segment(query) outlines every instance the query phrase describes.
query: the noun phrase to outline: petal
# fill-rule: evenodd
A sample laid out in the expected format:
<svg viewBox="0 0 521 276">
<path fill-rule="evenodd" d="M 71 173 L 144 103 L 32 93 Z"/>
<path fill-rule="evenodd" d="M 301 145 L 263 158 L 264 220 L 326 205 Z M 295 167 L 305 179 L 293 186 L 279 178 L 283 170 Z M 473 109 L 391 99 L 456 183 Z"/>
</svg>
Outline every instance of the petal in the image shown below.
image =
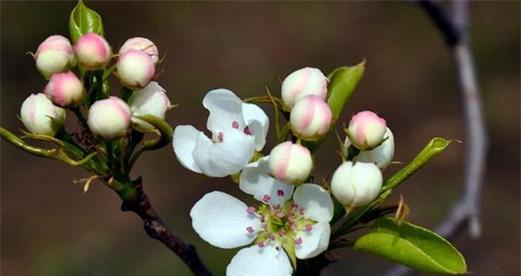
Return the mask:
<svg viewBox="0 0 521 276">
<path fill-rule="evenodd" d="M 262 225 L 259 218 L 253 215 L 248 214 L 246 204 L 232 196 L 222 192 L 214 191 L 203 196 L 193 207 L 190 213 L 193 228 L 200 236 L 204 240 L 217 247 L 224 248 L 233 248 L 243 246 L 252 243 L 257 236 L 256 232 L 262 229 Z"/>
<path fill-rule="evenodd" d="M 190 170 L 200 173 L 202 172 L 200 167 L 198 166 L 193 157 L 193 153 L 195 149 L 198 137 L 204 134 L 196 129 L 192 126 L 188 125 L 180 125 L 175 128 L 173 136 L 173 143 L 172 141 L 174 151 L 181 165 Z"/>
<path fill-rule="evenodd" d="M 318 185 L 314 184 L 302 184 L 296 188 L 293 199 L 294 201 L 299 207 L 304 209 L 304 217 L 311 219 L 318 222 L 328 222 L 332 219 L 333 215 L 333 202 L 329 192 Z"/>
<path fill-rule="evenodd" d="M 193 153 L 193 158 L 195 162 L 200 169 L 202 173 L 208 176 L 213 177 L 222 177 L 227 176 L 227 174 L 219 171 L 213 166 L 211 161 L 210 150 L 215 144 L 205 135 L 202 133 L 196 138 L 195 147 Z"/>
<path fill-rule="evenodd" d="M 300 238 L 302 239 L 302 243 L 296 246 L 296 255 L 298 259 L 305 259 L 312 258 L 318 255 L 323 252 L 328 248 L 330 237 L 330 226 L 328 222 L 321 222 L 314 224 L 311 231 L 299 231 L 297 234 L 297 239 Z"/>
<path fill-rule="evenodd" d="M 269 156 L 266 156 L 253 163 L 248 164 L 241 173 L 239 186 L 242 191 L 246 193 L 254 196 L 254 198 L 262 202 L 267 203 L 273 207 L 277 205 L 281 205 L 291 198 L 293 192 L 294 186 L 277 180 L 269 175 Z M 270 197 L 266 197 L 267 194 Z"/>
<path fill-rule="evenodd" d="M 241 250 L 233 257 L 227 268 L 226 275 L 229 276 L 276 276 L 291 276 L 292 272 L 292 267 L 288 258 L 284 250 L 275 248 L 271 246 L 269 246 L 262 248 L 256 245 Z"/>
<path fill-rule="evenodd" d="M 247 135 L 239 130 L 232 128 L 222 134 L 223 141 L 212 145 L 209 149 L 210 162 L 211 170 L 217 174 L 228 175 L 239 173 L 250 161 L 253 156 L 254 150 L 254 141 L 253 137 Z"/>
<path fill-rule="evenodd" d="M 203 105 L 210 113 L 207 123 L 207 128 L 215 134 L 226 130 L 232 127 L 233 122 L 238 122 L 238 128 L 242 130 L 244 128 L 244 124 L 242 116 L 242 100 L 231 91 L 226 89 L 217 89 L 208 92 L 203 100 Z"/>
<path fill-rule="evenodd" d="M 243 103 L 242 106 L 242 111 L 243 119 L 246 125 L 249 129 L 255 138 L 255 147 L 258 152 L 264 147 L 269 127 L 269 118 L 261 108 L 256 105 Z"/>
</svg>

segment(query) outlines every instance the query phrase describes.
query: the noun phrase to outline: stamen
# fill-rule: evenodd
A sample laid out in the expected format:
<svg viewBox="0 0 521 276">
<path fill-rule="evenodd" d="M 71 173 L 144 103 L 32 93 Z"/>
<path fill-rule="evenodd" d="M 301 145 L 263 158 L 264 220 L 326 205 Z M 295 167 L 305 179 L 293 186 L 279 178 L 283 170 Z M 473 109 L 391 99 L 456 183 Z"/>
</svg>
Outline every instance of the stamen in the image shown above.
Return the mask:
<svg viewBox="0 0 521 276">
<path fill-rule="evenodd" d="M 295 240 L 295 244 L 297 245 L 301 245 L 303 241 L 301 237 L 299 237 Z"/>
<path fill-rule="evenodd" d="M 223 138 L 223 133 L 221 132 L 219 132 L 217 136 L 218 141 L 221 142 L 222 142 L 224 137 Z"/>
<path fill-rule="evenodd" d="M 282 206 L 280 204 L 276 204 L 275 206 L 274 204 L 274 209 L 278 209 Z"/>
<path fill-rule="evenodd" d="M 278 190 L 277 191 L 277 195 L 281 197 L 283 197 L 285 193 L 284 192 L 284 191 L 280 189 Z"/>
<path fill-rule="evenodd" d="M 308 232 L 312 230 L 313 228 L 314 227 L 310 224 L 306 224 L 305 227 L 306 231 L 308 231 Z"/>
<path fill-rule="evenodd" d="M 274 239 L 275 241 L 275 236 L 274 235 L 270 233 L 268 237 L 269 239 L 273 241 Z"/>
<path fill-rule="evenodd" d="M 261 241 L 256 244 L 261 248 L 263 248 L 265 246 L 264 242 Z"/>
<path fill-rule="evenodd" d="M 279 229 L 279 234 L 282 238 L 286 233 L 283 229 L 280 230 Z"/>
<path fill-rule="evenodd" d="M 300 208 L 299 211 L 300 214 L 303 215 L 304 215 L 304 208 Z"/>
<path fill-rule="evenodd" d="M 270 196 L 267 194 L 266 194 L 262 197 L 262 201 L 266 203 L 267 203 L 271 200 L 271 196 Z"/>
<path fill-rule="evenodd" d="M 244 133 L 247 135 L 252 135 L 251 131 L 247 125 L 244 129 Z"/>
<path fill-rule="evenodd" d="M 250 226 L 249 225 L 246 229 L 249 234 L 250 232 L 250 234 L 254 232 L 254 231 L 253 227 Z"/>
<path fill-rule="evenodd" d="M 239 123 L 237 121 L 233 121 L 232 124 L 232 128 L 238 129 L 239 127 Z"/>
<path fill-rule="evenodd" d="M 251 215 L 254 215 L 256 211 L 257 210 L 253 207 L 248 207 L 247 209 L 247 213 Z"/>
</svg>

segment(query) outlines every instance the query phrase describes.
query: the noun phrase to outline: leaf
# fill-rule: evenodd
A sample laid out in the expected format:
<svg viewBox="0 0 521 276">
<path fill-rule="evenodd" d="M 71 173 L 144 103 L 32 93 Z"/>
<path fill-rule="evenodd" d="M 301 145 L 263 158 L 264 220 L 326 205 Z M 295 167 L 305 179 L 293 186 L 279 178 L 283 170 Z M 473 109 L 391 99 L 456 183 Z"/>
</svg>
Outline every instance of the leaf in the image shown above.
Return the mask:
<svg viewBox="0 0 521 276">
<path fill-rule="evenodd" d="M 327 101 L 328 104 L 331 109 L 333 116 L 333 121 L 332 126 L 340 116 L 345 105 L 350 98 L 363 75 L 365 70 L 365 61 L 364 61 L 354 66 L 348 67 L 341 67 L 336 69 L 328 75 L 329 81 L 328 87 L 329 95 Z"/>
<path fill-rule="evenodd" d="M 403 222 L 399 227 L 391 218 L 382 218 L 377 221 L 373 230 L 360 238 L 355 242 L 354 249 L 383 257 L 418 270 L 431 273 L 452 274 L 462 274 L 467 272 L 467 267 L 463 256 L 455 247 L 446 240 L 437 234 L 427 229 L 412 224 L 408 222 Z"/>
<path fill-rule="evenodd" d="M 82 35 L 91 32 L 93 32 L 103 36 L 104 32 L 103 27 L 101 16 L 93 10 L 84 5 L 83 0 L 79 0 L 78 3 L 72 11 L 70 15 L 69 22 L 69 30 L 71 38 L 74 44 Z"/>
</svg>

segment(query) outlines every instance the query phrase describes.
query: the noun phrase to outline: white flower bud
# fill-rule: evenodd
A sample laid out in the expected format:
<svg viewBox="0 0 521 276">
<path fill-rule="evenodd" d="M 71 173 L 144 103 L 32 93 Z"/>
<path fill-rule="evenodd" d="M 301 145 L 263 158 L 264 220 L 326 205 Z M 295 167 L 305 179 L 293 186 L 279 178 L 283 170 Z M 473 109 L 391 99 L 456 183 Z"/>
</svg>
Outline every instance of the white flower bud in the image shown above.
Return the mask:
<svg viewBox="0 0 521 276">
<path fill-rule="evenodd" d="M 60 35 L 52 35 L 40 44 L 35 55 L 36 65 L 39 71 L 46 77 L 47 77 L 55 73 L 63 72 L 68 70 L 75 64 L 75 59 L 72 47 L 70 41 L 66 38 Z"/>
<path fill-rule="evenodd" d="M 352 159 L 355 161 L 359 161 L 375 163 L 380 169 L 385 169 L 391 162 L 394 156 L 395 147 L 394 142 L 394 138 L 393 134 L 389 128 L 386 128 L 386 131 L 384 135 L 384 141 L 380 145 L 375 148 L 371 150 L 365 151 L 361 151 Z M 346 154 L 351 142 L 348 137 L 345 140 L 345 148 Z"/>
<path fill-rule="evenodd" d="M 42 93 L 33 94 L 26 98 L 21 106 L 20 115 L 22 121 L 25 126 L 31 133 L 44 135 L 53 136 L 62 128 L 65 120 L 65 113 L 64 109 L 54 105 L 46 95 Z"/>
<path fill-rule="evenodd" d="M 140 50 L 146 53 L 150 56 L 154 63 L 155 64 L 158 62 L 159 58 L 159 54 L 158 49 L 154 43 L 148 39 L 146 38 L 139 37 L 135 37 L 127 40 L 122 46 L 119 51 L 119 54 L 122 54 L 130 50 Z"/>
<path fill-rule="evenodd" d="M 269 167 L 273 176 L 279 180 L 288 183 L 295 184 L 299 184 L 306 180 L 310 174 L 313 164 L 311 154 L 307 148 L 301 145 L 292 143 L 288 141 L 283 143 L 282 143 L 273 148 L 269 156 Z"/>
<path fill-rule="evenodd" d="M 54 104 L 64 107 L 71 106 L 79 104 L 85 95 L 85 91 L 82 83 L 76 76 L 73 72 L 69 71 L 64 73 L 57 73 L 52 75 L 48 83 L 44 89 L 44 93 L 52 100 Z"/>
<path fill-rule="evenodd" d="M 374 200 L 379 194 L 381 190 L 383 180 L 382 173 L 375 164 L 371 163 L 358 162 L 354 163 L 350 161 L 346 161 L 341 165 L 335 171 L 331 180 L 331 191 L 335 198 L 342 204 L 347 207 L 352 208 L 363 206 L 368 204 Z"/>
<path fill-rule="evenodd" d="M 143 131 L 150 130 L 154 128 L 152 125 L 136 117 L 147 115 L 152 115 L 164 119 L 166 111 L 167 111 L 171 104 L 165 92 L 167 92 L 156 82 L 152 80 L 145 88 L 134 91 L 128 102 L 133 115 L 131 120 L 136 125 L 136 129 Z"/>
<path fill-rule="evenodd" d="M 282 93 L 282 100 L 287 107 L 292 108 L 295 102 L 299 99 L 307 96 L 314 95 L 324 100 L 327 95 L 327 84 L 328 80 L 320 70 L 315 68 L 306 67 L 298 70 L 292 73 L 285 78 L 282 84 L 281 95 Z"/>
<path fill-rule="evenodd" d="M 370 111 L 363 111 L 354 115 L 350 121 L 349 126 L 347 130 L 347 134 L 349 138 L 354 146 L 361 150 L 368 150 L 372 149 L 376 147 L 382 143 L 384 135 L 386 131 L 386 121 L 378 116 L 374 113 Z"/>
<path fill-rule="evenodd" d="M 130 88 L 143 88 L 150 82 L 153 77 L 155 73 L 155 68 L 154 63 L 150 56 L 144 52 L 139 50 L 129 50 L 124 53 L 120 55 L 117 64 L 117 74 L 123 86 Z"/>
<path fill-rule="evenodd" d="M 306 140 L 317 140 L 325 135 L 329 130 L 332 119 L 332 113 L 327 103 L 317 96 L 308 96 L 297 100 L 290 113 L 290 123 L 293 133 L 299 137 Z"/>
<path fill-rule="evenodd" d="M 112 56 L 112 51 L 110 46 L 105 39 L 101 36 L 95 33 L 90 32 L 80 37 L 74 46 L 74 51 L 76 55 L 78 61 L 80 65 L 89 70 L 95 70 L 103 68 L 110 60 Z"/>
<path fill-rule="evenodd" d="M 126 133 L 130 123 L 131 112 L 127 104 L 122 100 L 116 97 L 110 97 L 107 99 L 96 101 L 90 108 L 88 116 L 88 126 L 92 133 L 106 140 L 112 140 L 123 137 Z"/>
</svg>

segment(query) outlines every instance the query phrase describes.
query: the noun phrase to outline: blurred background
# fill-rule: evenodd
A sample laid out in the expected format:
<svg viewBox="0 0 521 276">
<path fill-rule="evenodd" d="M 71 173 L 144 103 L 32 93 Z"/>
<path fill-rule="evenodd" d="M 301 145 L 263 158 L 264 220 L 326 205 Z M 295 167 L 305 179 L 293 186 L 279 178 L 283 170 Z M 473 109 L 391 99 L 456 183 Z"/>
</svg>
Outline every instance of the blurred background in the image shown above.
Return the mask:
<svg viewBox="0 0 521 276">
<path fill-rule="evenodd" d="M 346 123 L 354 112 L 367 109 L 376 111 L 387 120 L 396 137 L 396 160 L 407 162 L 433 136 L 459 139 L 465 142 L 462 105 L 451 56 L 438 32 L 416 4 L 397 2 L 274 3 L 186 2 L 92 2 L 86 3 L 102 15 L 108 40 L 116 52 L 127 38 L 138 36 L 148 37 L 167 55 L 158 81 L 167 91 L 172 101 L 181 105 L 168 114 L 170 124 L 193 124 L 204 130 L 207 114 L 201 104 L 202 97 L 210 89 L 222 87 L 231 89 L 243 97 L 263 94 L 267 86 L 275 94 L 279 93 L 281 79 L 293 71 L 305 66 L 319 67 L 326 74 L 338 66 L 353 65 L 366 58 L 366 73 L 342 118 Z M 186 267 L 162 245 L 146 236 L 136 215 L 119 211 L 120 201 L 114 193 L 97 181 L 86 194 L 71 180 L 88 176 L 85 172 L 54 161 L 34 158 L 1 140 L 1 275 L 191 275 Z M 465 232 L 453 241 L 466 257 L 471 272 L 475 275 L 520 275 L 520 107 L 520 2 L 471 2 L 472 39 L 490 141 L 482 207 L 483 233 L 481 239 L 471 240 Z M 68 16 L 75 2 L 1 2 L 1 125 L 15 131 L 23 127 L 16 117 L 23 99 L 32 93 L 41 92 L 45 84 L 27 51 L 33 51 L 50 34 L 68 35 Z M 203 242 L 190 227 L 189 210 L 202 195 L 211 190 L 220 190 L 244 197 L 229 179 L 209 179 L 182 168 L 176 160 L 171 147 L 144 154 L 135 167 L 134 176 L 143 176 L 145 188 L 157 210 L 173 231 L 197 247 L 202 257 L 216 275 L 223 275 L 227 264 L 236 251 L 216 249 Z M 428 227 L 435 227 L 446 215 L 461 190 L 464 145 L 454 143 L 444 153 L 401 186 L 392 201 L 401 193 L 412 210 L 409 221 Z M 339 252 L 341 259 L 323 271 L 323 275 L 379 275 L 392 266 L 390 262 L 349 250 Z M 320 152 L 315 177 L 328 177 L 339 164 L 332 138 Z M 272 143 L 265 147 L 266 152 L 272 147 L 275 135 L 273 129 L 269 135 Z M 393 166 L 385 172 L 389 175 L 400 166 Z M 271 113 L 270 105 L 263 108 Z"/>
</svg>

